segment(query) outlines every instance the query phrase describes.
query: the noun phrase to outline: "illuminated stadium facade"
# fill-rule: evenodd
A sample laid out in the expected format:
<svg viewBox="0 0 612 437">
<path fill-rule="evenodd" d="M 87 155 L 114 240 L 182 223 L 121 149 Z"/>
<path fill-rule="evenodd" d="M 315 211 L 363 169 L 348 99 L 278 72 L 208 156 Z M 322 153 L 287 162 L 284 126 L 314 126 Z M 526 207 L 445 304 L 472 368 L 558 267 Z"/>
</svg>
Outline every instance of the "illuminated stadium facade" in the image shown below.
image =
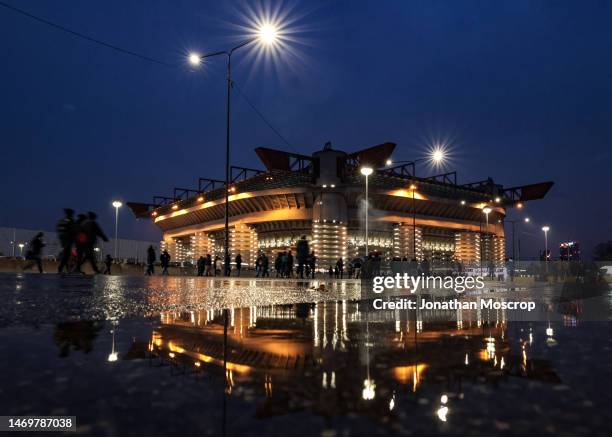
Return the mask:
<svg viewBox="0 0 612 437">
<path fill-rule="evenodd" d="M 395 147 L 394 143 L 386 143 L 351 153 L 333 149 L 329 145 L 310 156 L 266 148 L 255 149 L 266 170 L 232 167 L 229 197 L 230 250 L 232 259 L 240 252 L 246 266 L 252 266 L 259 252 L 264 252 L 273 257 L 280 250 L 294 250 L 298 238 L 306 236 L 317 257 L 317 268 L 326 269 L 340 258 L 346 261 L 365 254 L 365 178 L 359 171 L 364 165 L 375 169 L 369 177 L 369 250 L 380 252 L 384 258 L 427 258 L 435 264 L 457 261 L 469 266 L 491 261 L 499 263 L 505 259 L 504 219 L 508 208 L 521 207 L 525 202 L 543 198 L 552 185 L 552 181 L 506 189 L 489 178 L 475 183 L 458 184 L 455 172 L 428 177 L 415 177 L 414 163 L 385 166 Z M 170 252 L 174 261 L 195 261 L 199 256 L 209 254 L 223 258 L 225 215 L 225 190 L 223 181 L 200 177 L 197 189 L 175 188 L 172 197 L 154 197 L 153 203 L 127 203 L 138 218 L 151 218 L 163 232 L 163 244 Z M 483 214 L 484 207 L 491 208 L 491 213 Z"/>
</svg>

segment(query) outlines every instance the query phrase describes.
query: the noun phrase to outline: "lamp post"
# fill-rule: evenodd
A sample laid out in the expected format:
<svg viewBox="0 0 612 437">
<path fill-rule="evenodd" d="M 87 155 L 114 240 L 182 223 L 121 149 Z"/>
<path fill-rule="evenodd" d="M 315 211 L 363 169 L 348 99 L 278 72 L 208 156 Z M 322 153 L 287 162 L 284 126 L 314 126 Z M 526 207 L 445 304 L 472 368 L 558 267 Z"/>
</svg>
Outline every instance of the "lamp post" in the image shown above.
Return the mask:
<svg viewBox="0 0 612 437">
<path fill-rule="evenodd" d="M 365 194 L 366 198 L 365 217 L 365 257 L 367 258 L 369 253 L 368 224 L 368 220 L 369 198 L 369 192 L 368 194 L 369 186 L 369 176 L 373 173 L 373 169 L 370 167 L 362 167 L 360 171 L 365 177 Z"/>
<path fill-rule="evenodd" d="M 204 55 L 193 53 L 189 55 L 189 61 L 193 66 L 198 66 L 204 59 L 217 56 L 227 56 L 227 75 L 226 79 L 227 83 L 226 122 L 225 180 L 224 239 L 224 264 L 225 276 L 229 276 L 229 196 L 230 174 L 230 150 L 231 92 L 232 85 L 231 72 L 231 62 L 232 56 L 235 51 L 256 41 L 260 41 L 265 44 L 271 45 L 277 40 L 278 33 L 275 27 L 271 25 L 265 25 L 260 28 L 257 36 L 249 39 L 226 51 L 220 51 Z"/>
<path fill-rule="evenodd" d="M 483 236 L 487 234 L 488 232 L 489 219 L 489 215 L 492 211 L 492 209 L 490 207 L 486 206 L 482 209 L 482 211 L 485 215 L 486 219 L 486 225 L 484 235 L 481 235 L 481 239 L 483 239 Z M 482 260 L 481 262 L 481 275 L 482 273 Z M 482 259 L 482 253 L 483 251 L 481 249 L 481 261 Z"/>
<path fill-rule="evenodd" d="M 112 205 L 115 209 L 116 214 L 115 215 L 115 231 L 114 258 L 117 258 L 118 254 L 118 217 L 119 209 L 122 205 L 121 201 L 116 200 L 112 202 Z"/>
<path fill-rule="evenodd" d="M 512 224 L 512 259 L 516 262 L 520 261 L 520 236 L 518 239 L 518 254 L 515 258 L 515 224 L 522 222 L 518 220 L 510 220 L 506 219 L 505 222 L 508 222 Z M 529 217 L 525 217 L 522 221 L 525 223 L 529 223 L 530 222 L 530 218 Z"/>
<path fill-rule="evenodd" d="M 542 227 L 542 231 L 544 232 L 545 240 L 545 254 L 544 254 L 546 264 L 548 261 L 548 233 L 550 229 L 550 227 L 546 225 Z"/>
<path fill-rule="evenodd" d="M 24 243 L 19 243 L 18 246 L 20 250 L 20 257 L 23 258 L 23 249 L 25 245 Z"/>
<path fill-rule="evenodd" d="M 413 257 L 416 261 L 417 258 L 416 253 L 416 220 L 415 199 L 415 194 L 416 186 L 414 183 L 410 185 L 410 187 L 412 195 L 412 216 L 413 222 L 412 226 L 413 230 Z"/>
</svg>

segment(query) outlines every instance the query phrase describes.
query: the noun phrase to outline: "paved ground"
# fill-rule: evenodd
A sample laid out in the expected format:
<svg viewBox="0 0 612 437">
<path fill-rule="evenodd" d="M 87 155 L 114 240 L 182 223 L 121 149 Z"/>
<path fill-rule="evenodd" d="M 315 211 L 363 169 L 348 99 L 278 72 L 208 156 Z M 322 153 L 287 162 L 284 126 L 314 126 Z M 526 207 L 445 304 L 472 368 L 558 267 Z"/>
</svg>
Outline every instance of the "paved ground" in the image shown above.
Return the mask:
<svg viewBox="0 0 612 437">
<path fill-rule="evenodd" d="M 228 280 L 211 281 L 203 278 L 80 277 L 0 274 L 0 364 L 0 414 L 76 414 L 80 433 L 90 435 L 250 435 L 480 435 L 609 435 L 612 366 L 612 327 L 609 322 L 582 323 L 579 311 L 567 312 L 561 323 L 505 322 L 501 314 L 485 314 L 449 324 L 432 315 L 415 320 L 412 313 L 390 311 L 367 314 L 355 298 L 359 297 L 358 283 L 320 282 Z M 223 336 L 224 306 L 228 306 L 228 336 Z M 228 371 L 224 378 L 222 363 L 224 344 Z M 608 295 L 602 297 L 601 305 L 611 307 Z"/>
</svg>

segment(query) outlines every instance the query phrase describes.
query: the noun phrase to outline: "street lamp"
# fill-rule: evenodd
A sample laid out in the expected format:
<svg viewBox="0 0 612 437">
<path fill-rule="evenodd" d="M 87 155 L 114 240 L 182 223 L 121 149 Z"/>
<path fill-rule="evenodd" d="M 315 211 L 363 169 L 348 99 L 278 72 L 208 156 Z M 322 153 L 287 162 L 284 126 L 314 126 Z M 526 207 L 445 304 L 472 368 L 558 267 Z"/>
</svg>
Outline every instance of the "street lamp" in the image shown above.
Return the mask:
<svg viewBox="0 0 612 437">
<path fill-rule="evenodd" d="M 365 176 L 365 193 L 366 197 L 365 218 L 365 257 L 367 258 L 369 252 L 368 227 L 368 219 L 369 199 L 368 195 L 369 185 L 369 177 L 373 172 L 373 168 L 365 166 L 360 169 L 361 174 Z"/>
<path fill-rule="evenodd" d="M 416 254 L 416 219 L 415 198 L 415 192 L 416 188 L 417 188 L 415 184 L 411 184 L 410 187 L 412 195 L 412 203 L 413 233 L 413 257 L 415 260 L 417 259 Z"/>
<path fill-rule="evenodd" d="M 115 216 L 115 242 L 114 253 L 114 257 L 117 258 L 118 254 L 118 218 L 119 208 L 123 205 L 121 201 L 116 200 L 112 202 L 112 206 L 114 207 L 116 212 Z"/>
<path fill-rule="evenodd" d="M 519 235 L 518 242 L 518 257 L 515 257 L 515 224 L 520 223 L 520 221 L 516 220 L 510 220 L 506 219 L 505 221 L 511 223 L 512 225 L 512 258 L 514 262 L 518 262 L 520 259 L 520 237 Z M 529 223 L 531 218 L 527 217 L 526 216 L 523 220 L 524 223 Z"/>
<path fill-rule="evenodd" d="M 484 235 L 488 234 L 489 219 L 489 215 L 492 211 L 491 207 L 485 206 L 482 210 L 482 211 L 485 215 L 486 219 L 486 225 L 485 232 L 483 236 L 482 234 L 480 239 L 484 240 Z M 481 271 L 482 269 L 482 264 L 483 252 L 482 248 L 486 247 L 488 247 L 483 244 L 484 242 L 485 241 L 481 241 L 481 247 L 482 245 L 481 252 Z M 482 270 L 481 273 L 482 275 Z"/>
<path fill-rule="evenodd" d="M 25 245 L 23 244 L 25 243 L 19 243 L 18 246 L 20 250 L 20 257 L 23 258 L 23 249 Z"/>
<path fill-rule="evenodd" d="M 230 119 L 231 110 L 230 101 L 232 84 L 231 73 L 231 62 L 232 54 L 237 50 L 259 40 L 262 44 L 271 45 L 278 39 L 278 32 L 275 26 L 271 24 L 264 24 L 259 29 L 256 36 L 249 39 L 241 43 L 227 51 L 220 51 L 208 54 L 202 55 L 195 53 L 191 53 L 188 58 L 190 64 L 194 66 L 198 66 L 207 58 L 218 56 L 227 56 L 227 92 L 226 115 L 226 139 L 225 174 L 225 205 L 224 214 L 225 222 L 224 253 L 225 275 L 229 277 L 229 196 L 230 174 Z"/>
<path fill-rule="evenodd" d="M 545 238 L 545 261 L 548 262 L 548 233 L 550 229 L 550 227 L 546 225 L 542 227 L 542 231 L 544 232 Z"/>
</svg>

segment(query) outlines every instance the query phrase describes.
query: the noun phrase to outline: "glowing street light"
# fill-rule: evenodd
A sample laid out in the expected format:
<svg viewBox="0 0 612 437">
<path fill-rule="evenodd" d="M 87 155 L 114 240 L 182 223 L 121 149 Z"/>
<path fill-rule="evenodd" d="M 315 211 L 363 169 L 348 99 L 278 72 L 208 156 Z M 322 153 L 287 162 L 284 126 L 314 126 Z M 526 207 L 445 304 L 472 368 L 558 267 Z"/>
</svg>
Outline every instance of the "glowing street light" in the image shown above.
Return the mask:
<svg viewBox="0 0 612 437">
<path fill-rule="evenodd" d="M 413 222 L 412 226 L 413 234 L 413 257 L 416 261 L 417 257 L 416 250 L 416 221 L 415 194 L 416 186 L 413 182 L 410 186 L 412 198 L 412 216 Z"/>
<path fill-rule="evenodd" d="M 550 227 L 546 225 L 542 227 L 542 231 L 544 232 L 545 238 L 545 261 L 548 262 L 548 233 L 550 229 Z"/>
<path fill-rule="evenodd" d="M 123 205 L 121 201 L 116 200 L 112 202 L 112 206 L 114 207 L 116 212 L 115 229 L 115 242 L 114 253 L 114 257 L 117 258 L 118 252 L 118 220 L 119 208 Z"/>
<path fill-rule="evenodd" d="M 443 162 L 445 158 L 445 154 L 444 149 L 438 146 L 438 147 L 431 152 L 430 158 L 433 162 L 437 164 L 441 164 Z"/>
<path fill-rule="evenodd" d="M 365 257 L 367 257 L 369 253 L 369 249 L 368 244 L 369 244 L 368 233 L 368 219 L 369 199 L 368 195 L 369 185 L 368 181 L 369 177 L 373 172 L 373 168 L 365 166 L 360 169 L 361 174 L 365 176 L 365 193 L 366 197 L 365 218 Z"/>
<path fill-rule="evenodd" d="M 18 246 L 20 250 L 20 257 L 23 257 L 23 249 L 25 245 L 23 244 L 25 243 L 19 243 Z"/>
<path fill-rule="evenodd" d="M 200 55 L 196 53 L 191 53 L 188 58 L 190 64 L 192 64 L 193 66 L 197 66 L 202 62 L 201 55 Z"/>
<path fill-rule="evenodd" d="M 413 160 L 395 161 L 388 159 L 386 160 L 385 165 L 390 166 L 394 164 L 411 164 L 413 171 L 413 176 L 416 176 L 416 168 L 415 164 L 424 161 L 428 161 L 434 165 L 439 166 L 443 164 L 446 159 L 446 152 L 442 146 L 436 146 L 427 156 Z"/>
<path fill-rule="evenodd" d="M 270 24 L 265 24 L 260 27 L 258 33 L 259 39 L 265 44 L 270 45 L 275 43 L 277 39 L 278 35 L 278 31 L 277 31 L 276 27 Z"/>
<path fill-rule="evenodd" d="M 259 42 L 264 45 L 269 46 L 275 43 L 279 38 L 279 30 L 273 23 L 264 23 L 259 26 L 255 36 L 226 51 L 220 51 L 202 55 L 195 53 L 189 54 L 188 59 L 189 63 L 193 66 L 198 66 L 207 58 L 218 56 L 227 56 L 227 78 L 226 127 L 226 145 L 225 168 L 225 207 L 224 211 L 225 227 L 224 232 L 225 236 L 224 241 L 224 264 L 225 276 L 229 276 L 230 270 L 229 255 L 229 197 L 230 175 L 230 146 L 231 108 L 230 101 L 232 84 L 231 67 L 231 62 L 232 56 L 235 51 L 252 43 Z"/>
<path fill-rule="evenodd" d="M 492 211 L 491 207 L 486 206 L 482 208 L 482 212 L 485 214 L 486 220 L 486 226 L 484 235 L 482 232 L 481 233 L 481 267 L 480 265 L 481 271 L 481 275 L 482 273 L 482 262 L 484 249 L 483 244 L 484 236 L 488 233 L 489 223 L 489 215 Z M 479 222 L 482 223 L 482 221 Z"/>
</svg>

